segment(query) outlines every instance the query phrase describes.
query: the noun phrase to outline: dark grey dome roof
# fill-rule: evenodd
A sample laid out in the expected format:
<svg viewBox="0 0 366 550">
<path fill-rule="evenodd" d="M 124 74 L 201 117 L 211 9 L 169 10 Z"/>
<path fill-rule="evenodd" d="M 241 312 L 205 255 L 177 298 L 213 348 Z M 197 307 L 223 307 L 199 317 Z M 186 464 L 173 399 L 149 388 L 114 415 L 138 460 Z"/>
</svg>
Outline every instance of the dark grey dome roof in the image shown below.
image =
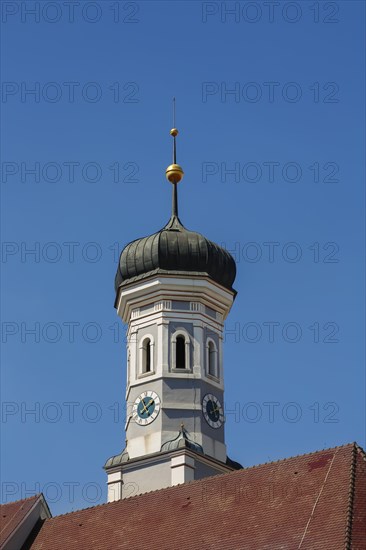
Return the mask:
<svg viewBox="0 0 366 550">
<path fill-rule="evenodd" d="M 188 437 L 188 433 L 185 429 L 183 425 L 182 425 L 180 430 L 178 434 L 174 439 L 166 441 L 161 447 L 161 451 L 169 451 L 178 449 L 183 448 L 187 448 L 200 453 L 204 454 L 203 449 L 201 445 L 195 442 Z"/>
<path fill-rule="evenodd" d="M 228 251 L 209 240 L 201 234 L 187 230 L 180 221 L 177 215 L 173 214 L 167 225 L 155 234 L 134 241 L 126 245 L 121 254 L 115 281 L 116 293 L 120 286 L 156 273 L 177 273 L 181 274 L 188 273 L 208 276 L 221 285 L 230 290 L 235 279 L 236 271 L 235 261 Z"/>
</svg>

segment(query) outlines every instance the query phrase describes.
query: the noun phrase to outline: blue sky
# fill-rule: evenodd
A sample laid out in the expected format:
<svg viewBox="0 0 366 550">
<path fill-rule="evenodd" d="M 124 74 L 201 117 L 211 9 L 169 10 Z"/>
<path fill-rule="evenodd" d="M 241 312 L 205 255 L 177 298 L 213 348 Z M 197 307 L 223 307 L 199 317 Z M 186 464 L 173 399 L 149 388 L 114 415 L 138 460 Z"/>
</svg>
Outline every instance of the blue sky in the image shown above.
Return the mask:
<svg viewBox="0 0 366 550">
<path fill-rule="evenodd" d="M 43 489 L 54 515 L 106 501 L 104 461 L 124 447 L 123 412 L 126 361 L 123 328 L 114 311 L 114 280 L 118 251 L 129 241 L 156 231 L 165 224 L 170 214 L 171 189 L 163 174 L 171 160 L 171 98 L 177 97 L 178 159 L 186 174 L 178 189 L 181 222 L 229 249 L 237 261 L 236 300 L 227 322 L 225 347 L 226 439 L 229 455 L 247 466 L 353 441 L 365 446 L 364 313 L 364 65 L 365 35 L 363 2 L 165 2 L 104 2 L 2 2 L 2 342 L 2 501 L 16 500 Z"/>
</svg>

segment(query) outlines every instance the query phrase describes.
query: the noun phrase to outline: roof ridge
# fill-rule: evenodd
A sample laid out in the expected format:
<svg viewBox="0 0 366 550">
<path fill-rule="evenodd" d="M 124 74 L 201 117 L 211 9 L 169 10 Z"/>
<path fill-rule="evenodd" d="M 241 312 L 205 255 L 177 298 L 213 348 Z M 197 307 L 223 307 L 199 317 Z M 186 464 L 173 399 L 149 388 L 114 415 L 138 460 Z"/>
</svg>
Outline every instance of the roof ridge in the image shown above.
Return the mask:
<svg viewBox="0 0 366 550">
<path fill-rule="evenodd" d="M 333 456 L 328 468 L 322 485 L 316 499 L 314 504 L 304 531 L 298 547 L 298 550 L 300 549 L 308 531 L 308 528 L 312 519 L 314 516 L 315 510 L 322 495 L 324 488 L 326 484 L 333 465 L 336 456 L 339 450 L 339 448 L 335 448 Z"/>
<path fill-rule="evenodd" d="M 4 522 L 4 523 L 0 529 L 1 537 L 5 531 L 5 535 L 9 525 L 10 525 L 15 521 L 15 525 L 12 531 L 8 532 L 8 535 L 3 539 L 1 549 L 11 538 L 13 533 L 19 526 L 34 508 L 37 502 L 38 501 L 44 499 L 42 493 L 38 493 L 30 497 L 9 503 L 7 504 L 18 504 L 22 503 L 22 505 L 18 506 L 13 514 L 8 517 L 6 515 L 2 517 L 6 517 L 8 521 Z M 25 515 L 19 515 L 23 511 L 24 503 L 34 500 L 30 508 L 25 510 Z"/>
<path fill-rule="evenodd" d="M 357 454 L 358 450 L 357 448 L 358 446 L 355 442 L 353 445 L 351 465 L 350 466 L 350 483 L 348 495 L 348 500 L 346 516 L 345 541 L 345 550 L 350 550 L 352 542 L 351 537 L 352 533 L 353 513 L 354 502 L 355 488 L 356 468 Z"/>
<path fill-rule="evenodd" d="M 333 447 L 326 448 L 311 452 L 297 455 L 272 461 L 246 467 L 241 469 L 210 476 L 197 480 L 193 480 L 186 483 L 149 491 L 142 494 L 129 497 L 126 501 L 133 501 L 137 498 L 163 491 L 173 490 L 177 487 L 187 487 L 193 484 L 201 484 L 206 482 L 209 480 L 217 479 L 229 475 L 239 475 L 241 472 L 272 464 L 276 464 L 301 457 L 305 457 L 315 455 L 315 454 L 327 451 L 333 451 L 344 448 L 357 446 L 363 451 L 362 447 L 359 447 L 356 442 L 353 442 Z M 53 520 L 71 514 L 105 506 L 110 506 L 115 505 L 121 502 L 122 499 L 111 502 L 103 503 L 88 507 L 75 510 L 49 518 L 51 520 Z"/>
<path fill-rule="evenodd" d="M 366 453 L 364 449 L 359 445 L 358 446 L 357 442 L 354 442 L 354 444 L 356 448 L 357 452 L 359 452 L 362 456 L 363 460 L 366 461 Z"/>
<path fill-rule="evenodd" d="M 6 502 L 4 503 L 0 503 L 0 506 L 6 506 L 10 504 L 15 504 L 28 501 L 32 499 L 38 498 L 42 496 L 42 493 L 37 493 L 35 494 L 25 498 L 19 499 L 15 501 Z"/>
</svg>

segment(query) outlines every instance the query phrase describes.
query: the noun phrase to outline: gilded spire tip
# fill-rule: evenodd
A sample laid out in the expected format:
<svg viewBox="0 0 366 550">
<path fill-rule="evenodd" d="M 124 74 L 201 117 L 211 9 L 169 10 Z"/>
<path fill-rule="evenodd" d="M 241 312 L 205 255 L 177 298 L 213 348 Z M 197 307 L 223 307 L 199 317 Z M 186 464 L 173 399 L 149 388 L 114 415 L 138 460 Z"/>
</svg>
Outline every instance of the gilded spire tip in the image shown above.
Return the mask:
<svg viewBox="0 0 366 550">
<path fill-rule="evenodd" d="M 182 179 L 184 175 L 183 170 L 181 166 L 177 164 L 176 157 L 176 138 L 178 134 L 178 130 L 175 126 L 175 96 L 173 99 L 173 127 L 170 131 L 170 134 L 173 138 L 173 162 L 166 170 L 166 177 L 172 185 L 172 213 L 171 220 L 179 220 L 178 215 L 178 206 L 177 185 Z"/>
<path fill-rule="evenodd" d="M 176 138 L 178 134 L 178 130 L 175 126 L 175 96 L 173 99 L 173 127 L 170 131 L 170 134 L 173 138 L 173 162 L 166 170 L 166 177 L 172 184 L 176 184 L 180 182 L 183 178 L 184 174 L 183 170 L 181 166 L 177 164 L 176 157 Z"/>
</svg>

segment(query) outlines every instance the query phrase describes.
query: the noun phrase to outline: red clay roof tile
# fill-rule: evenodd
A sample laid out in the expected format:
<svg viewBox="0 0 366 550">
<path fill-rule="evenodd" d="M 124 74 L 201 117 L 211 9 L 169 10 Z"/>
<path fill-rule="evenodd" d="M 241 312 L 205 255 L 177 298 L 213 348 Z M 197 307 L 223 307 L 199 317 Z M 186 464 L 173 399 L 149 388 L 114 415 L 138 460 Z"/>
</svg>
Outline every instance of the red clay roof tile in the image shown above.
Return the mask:
<svg viewBox="0 0 366 550">
<path fill-rule="evenodd" d="M 40 495 L 36 495 L 29 498 L 16 501 L 0 505 L 0 545 L 1 547 L 29 512 L 40 497 Z"/>
<path fill-rule="evenodd" d="M 184 550 L 208 549 L 235 550 L 366 550 L 364 534 L 366 519 L 366 485 L 365 454 L 356 444 L 343 446 L 240 470 L 190 483 L 71 513 L 46 520 L 29 549 L 34 550 L 109 550 L 113 549 Z"/>
</svg>

